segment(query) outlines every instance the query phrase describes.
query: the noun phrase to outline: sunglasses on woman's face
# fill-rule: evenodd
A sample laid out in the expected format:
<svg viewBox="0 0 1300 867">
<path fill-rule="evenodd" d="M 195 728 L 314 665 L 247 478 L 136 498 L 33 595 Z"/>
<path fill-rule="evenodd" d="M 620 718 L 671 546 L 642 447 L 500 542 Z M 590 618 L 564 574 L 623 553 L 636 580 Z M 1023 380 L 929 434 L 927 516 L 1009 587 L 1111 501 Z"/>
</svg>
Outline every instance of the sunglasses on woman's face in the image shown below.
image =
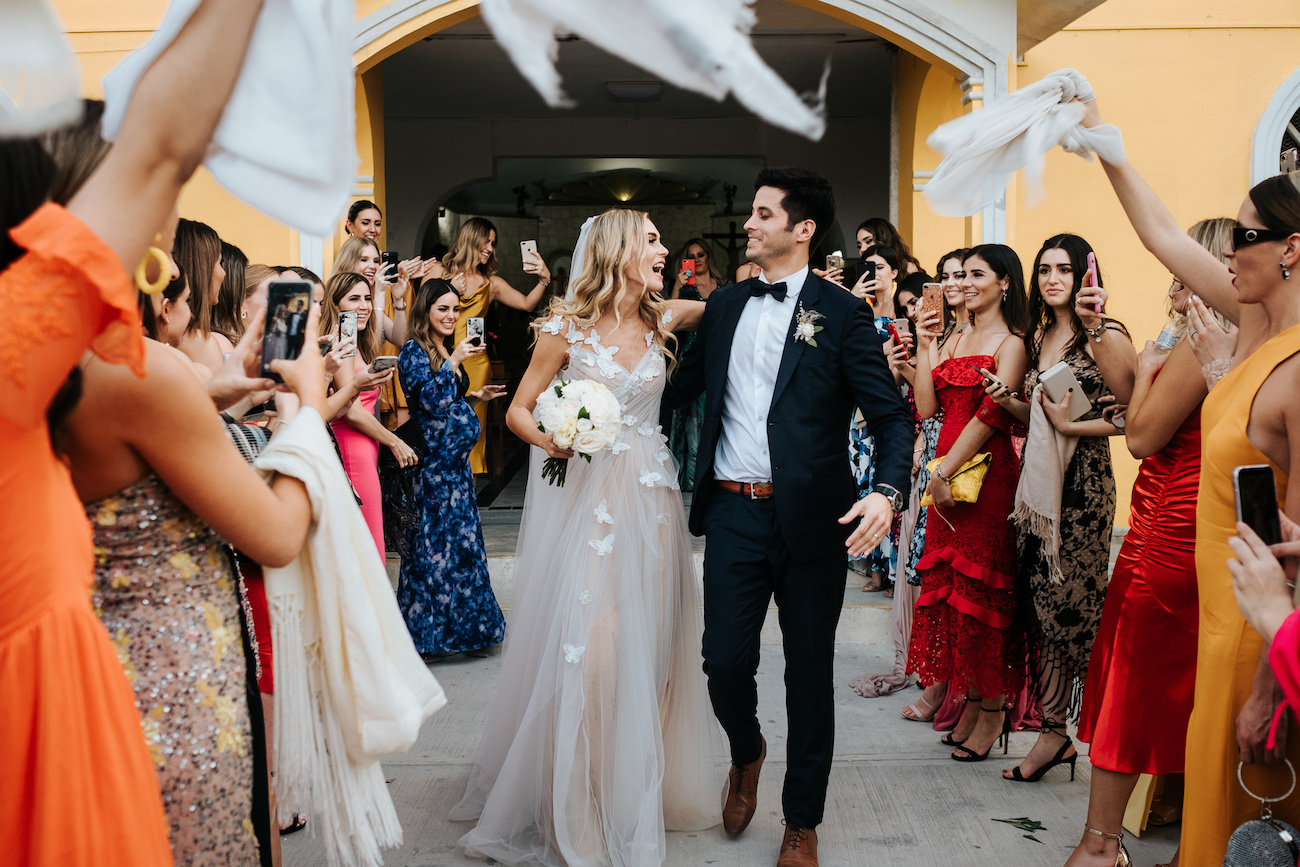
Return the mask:
<svg viewBox="0 0 1300 867">
<path fill-rule="evenodd" d="M 1234 251 L 1253 244 L 1269 241 L 1283 240 L 1296 233 L 1285 231 L 1251 228 L 1238 226 L 1232 229 L 1232 244 Z"/>
</svg>

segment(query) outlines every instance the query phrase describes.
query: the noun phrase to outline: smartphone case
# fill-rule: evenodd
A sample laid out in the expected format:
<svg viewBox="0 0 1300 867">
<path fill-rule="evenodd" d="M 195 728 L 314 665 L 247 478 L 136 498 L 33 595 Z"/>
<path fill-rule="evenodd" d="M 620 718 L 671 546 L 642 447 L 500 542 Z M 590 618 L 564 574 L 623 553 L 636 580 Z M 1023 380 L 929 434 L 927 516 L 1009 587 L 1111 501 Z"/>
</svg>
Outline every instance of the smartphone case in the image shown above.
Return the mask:
<svg viewBox="0 0 1300 867">
<path fill-rule="evenodd" d="M 1062 360 L 1039 376 L 1039 381 L 1047 397 L 1054 402 L 1059 402 L 1070 388 L 1074 389 L 1069 406 L 1069 416 L 1072 421 L 1078 420 L 1091 409 L 1092 404 L 1066 361 Z"/>
</svg>

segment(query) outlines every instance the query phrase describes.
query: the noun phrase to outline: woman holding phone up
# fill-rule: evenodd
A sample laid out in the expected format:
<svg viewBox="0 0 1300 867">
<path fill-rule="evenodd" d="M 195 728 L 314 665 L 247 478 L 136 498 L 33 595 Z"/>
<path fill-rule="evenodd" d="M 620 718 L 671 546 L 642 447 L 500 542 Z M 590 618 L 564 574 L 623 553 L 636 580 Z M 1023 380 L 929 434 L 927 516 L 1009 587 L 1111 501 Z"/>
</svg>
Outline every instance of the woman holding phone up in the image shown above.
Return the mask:
<svg viewBox="0 0 1300 867">
<path fill-rule="evenodd" d="M 1035 487 L 1054 486 L 1058 491 L 1055 516 L 1033 511 L 1019 490 L 1015 518 L 1020 527 L 1018 593 L 1030 651 L 1030 672 L 1044 713 L 1039 739 L 1019 767 L 1003 771 L 1007 780 L 1036 783 L 1050 767 L 1068 762 L 1073 776 L 1076 751 L 1067 732 L 1067 719 L 1078 719 L 1084 678 L 1100 621 L 1106 586 L 1110 543 L 1116 506 L 1116 491 L 1108 438 L 1123 432 L 1103 416 L 1102 395 L 1113 394 L 1120 403 L 1127 403 L 1133 388 L 1136 353 L 1123 325 L 1102 312 L 1107 295 L 1101 288 L 1092 247 L 1078 235 L 1062 234 L 1046 239 L 1035 260 L 1030 305 L 1031 330 L 1024 338 L 1030 367 L 1022 391 L 1040 409 L 1031 413 L 1031 404 L 1011 393 L 1016 389 L 994 377 L 988 380 L 988 395 L 1030 427 L 1021 472 Z M 1092 405 L 1088 412 L 1072 421 L 1069 392 L 1057 403 L 1036 388 L 1041 375 L 1064 360 Z M 1055 460 L 1038 461 L 1050 452 L 1069 454 L 1073 455 L 1064 469 Z"/>
<path fill-rule="evenodd" d="M 504 279 L 496 275 L 498 268 L 496 249 L 499 237 L 495 225 L 482 217 L 472 217 L 459 227 L 443 263 L 449 281 L 461 296 L 462 310 L 455 338 L 459 342 L 467 338 L 467 320 L 484 318 L 493 299 L 521 311 L 533 311 L 541 300 L 551 278 L 549 269 L 535 250 L 524 254 L 523 271 L 537 276 L 537 284 L 526 294 L 515 289 Z M 465 365 L 470 391 L 477 391 L 487 385 L 491 377 L 491 365 L 487 353 L 483 352 L 468 359 Z M 485 447 L 482 432 L 486 423 L 486 404 L 479 404 L 475 410 L 480 423 L 480 436 L 469 456 L 474 474 L 486 473 Z"/>
<path fill-rule="evenodd" d="M 330 421 L 348 477 L 362 502 L 361 508 L 382 559 L 385 555 L 382 500 L 378 469 L 378 451 L 381 445 L 388 447 L 400 465 L 406 467 L 419 462 L 415 452 L 397 435 L 383 426 L 375 416 L 375 406 L 379 396 L 379 386 L 372 386 L 348 406 L 344 417 Z M 381 339 L 369 281 L 357 272 L 336 273 L 327 283 L 320 324 L 320 335 L 337 335 L 340 312 L 351 311 L 356 313 L 356 356 L 345 361 L 331 381 L 336 393 L 351 391 L 353 379 L 368 372 L 379 373 L 387 364 L 390 370 L 381 382 L 391 379 L 391 359 L 376 367 Z"/>
<path fill-rule="evenodd" d="M 458 653 L 482 657 L 505 637 L 505 620 L 491 586 L 469 454 L 479 435 L 479 423 L 472 406 L 504 396 L 504 386 L 488 385 L 467 393 L 468 378 L 463 368 L 465 360 L 485 352 L 482 337 L 467 337 L 449 349 L 460 315 L 460 298 L 451 283 L 437 279 L 426 282 L 417 292 L 412 307 L 411 338 L 400 351 L 399 377 L 410 402 L 412 420 L 418 423 L 430 452 L 415 477 L 414 494 L 420 522 L 406 542 L 411 555 L 402 561 L 397 594 L 398 603 L 417 650 L 430 662 Z"/>
<path fill-rule="evenodd" d="M 982 371 L 994 371 L 1012 382 L 1021 382 L 1027 365 L 1022 337 L 1028 319 L 1022 265 L 1012 248 L 990 243 L 967 251 L 962 263 L 962 284 L 970 327 L 939 344 L 941 315 L 931 311 L 920 322 L 916 393 L 917 409 L 924 419 L 943 413 L 935 454 L 940 460 L 926 487 L 933 500 L 927 515 L 924 555 L 915 567 L 922 580 L 909 650 L 908 671 L 917 673 L 926 688 L 949 682 L 965 699 L 965 709 L 952 734 L 941 742 L 955 748 L 950 757 L 959 762 L 982 762 L 1005 729 L 1004 700 L 1020 691 L 1023 681 L 1021 667 L 1009 663 L 1008 650 L 1016 605 L 1014 586 L 1016 546 L 1014 529 L 1008 520 L 1021 470 L 1011 438 L 1024 430 L 1015 417 L 989 399 L 982 385 Z M 990 454 L 989 468 L 975 502 L 956 502 L 949 483 L 959 469 L 979 453 Z"/>
</svg>

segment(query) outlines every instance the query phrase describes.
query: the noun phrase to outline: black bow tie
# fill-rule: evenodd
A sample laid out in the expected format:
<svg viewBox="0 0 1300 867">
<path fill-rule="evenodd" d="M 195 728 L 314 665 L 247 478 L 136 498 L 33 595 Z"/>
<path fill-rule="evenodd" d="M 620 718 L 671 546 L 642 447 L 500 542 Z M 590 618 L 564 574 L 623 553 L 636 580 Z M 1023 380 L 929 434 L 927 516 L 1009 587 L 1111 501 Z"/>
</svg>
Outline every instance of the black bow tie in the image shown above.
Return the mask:
<svg viewBox="0 0 1300 867">
<path fill-rule="evenodd" d="M 783 303 L 787 295 L 787 290 L 785 282 L 780 282 L 773 284 L 769 284 L 759 280 L 755 280 L 750 289 L 750 293 L 752 297 L 761 297 L 766 294 L 770 294 L 778 303 Z"/>
</svg>

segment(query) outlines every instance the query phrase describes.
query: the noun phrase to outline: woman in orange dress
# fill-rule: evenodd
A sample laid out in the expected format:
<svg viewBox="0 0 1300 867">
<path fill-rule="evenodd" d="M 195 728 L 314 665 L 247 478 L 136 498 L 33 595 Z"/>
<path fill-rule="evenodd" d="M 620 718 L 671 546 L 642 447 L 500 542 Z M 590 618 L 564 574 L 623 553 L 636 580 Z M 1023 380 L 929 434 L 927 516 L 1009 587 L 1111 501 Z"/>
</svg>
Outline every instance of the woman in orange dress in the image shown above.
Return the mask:
<svg viewBox="0 0 1300 867">
<path fill-rule="evenodd" d="M 1238 782 L 1239 761 L 1243 782 L 1253 791 L 1275 797 L 1286 792 L 1292 777 L 1283 760 L 1300 763 L 1300 736 L 1281 738 L 1272 747 L 1267 743 L 1270 723 L 1282 697 L 1263 652 L 1263 640 L 1238 611 L 1226 562 L 1234 555 L 1228 541 L 1236 535 L 1232 471 L 1242 464 L 1267 464 L 1275 470 L 1280 503 L 1291 518 L 1300 517 L 1300 486 L 1288 488 L 1288 475 L 1300 470 L 1300 406 L 1293 397 L 1300 389 L 1300 172 L 1276 176 L 1255 185 L 1241 205 L 1231 239 L 1224 249 L 1227 266 L 1182 231 L 1176 220 L 1128 162 L 1115 166 L 1102 160 L 1107 175 L 1143 244 L 1201 300 L 1193 300 L 1193 329 L 1206 324 L 1204 303 L 1239 326 L 1236 350 L 1227 373 L 1207 397 L 1202 408 L 1202 461 L 1197 501 L 1196 558 L 1199 611 L 1196 684 L 1188 729 L 1180 864 L 1221 864 L 1229 837 L 1240 823 L 1259 816 L 1260 805 Z M 1071 865 L 1113 864 L 1120 855 L 1121 832 L 1085 828 L 1083 856 L 1072 859 Z M 1293 825 L 1300 823 L 1300 794 L 1271 805 L 1275 816 Z M 1086 126 L 1102 122 L 1094 103 L 1087 103 Z M 1207 381 L 1222 372 L 1206 367 Z"/>
<path fill-rule="evenodd" d="M 550 271 L 537 253 L 531 253 L 524 260 L 524 272 L 537 275 L 538 282 L 526 295 L 510 286 L 505 279 L 495 275 L 498 269 L 496 253 L 498 234 L 494 225 L 482 217 L 472 217 L 460 227 L 443 262 L 449 280 L 461 296 L 461 316 L 452 341 L 457 344 L 467 338 L 468 319 L 485 317 L 493 299 L 521 311 L 533 311 L 541 300 L 550 281 Z M 476 391 L 488 384 L 491 378 L 491 363 L 486 352 L 468 360 L 462 367 L 469 378 L 468 392 Z M 475 408 L 480 423 L 480 436 L 470 455 L 471 470 L 476 474 L 486 473 L 485 440 L 487 404 L 481 401 Z"/>
<path fill-rule="evenodd" d="M 54 168 L 36 141 L 0 140 L 0 306 L 7 322 L 0 332 L 0 511 L 0 743 L 0 837 L 4 862 L 40 867 L 165 867 L 173 864 L 159 789 L 130 686 L 108 636 L 90 606 L 93 559 L 90 529 L 66 470 L 53 453 L 46 418 L 52 399 L 86 352 L 143 374 L 144 350 L 134 288 L 128 276 L 174 208 L 180 188 L 202 160 L 235 82 L 261 4 L 244 0 L 202 0 L 183 29 L 140 78 L 131 97 L 114 147 L 72 198 L 67 209 L 43 204 L 54 181 Z"/>
</svg>

